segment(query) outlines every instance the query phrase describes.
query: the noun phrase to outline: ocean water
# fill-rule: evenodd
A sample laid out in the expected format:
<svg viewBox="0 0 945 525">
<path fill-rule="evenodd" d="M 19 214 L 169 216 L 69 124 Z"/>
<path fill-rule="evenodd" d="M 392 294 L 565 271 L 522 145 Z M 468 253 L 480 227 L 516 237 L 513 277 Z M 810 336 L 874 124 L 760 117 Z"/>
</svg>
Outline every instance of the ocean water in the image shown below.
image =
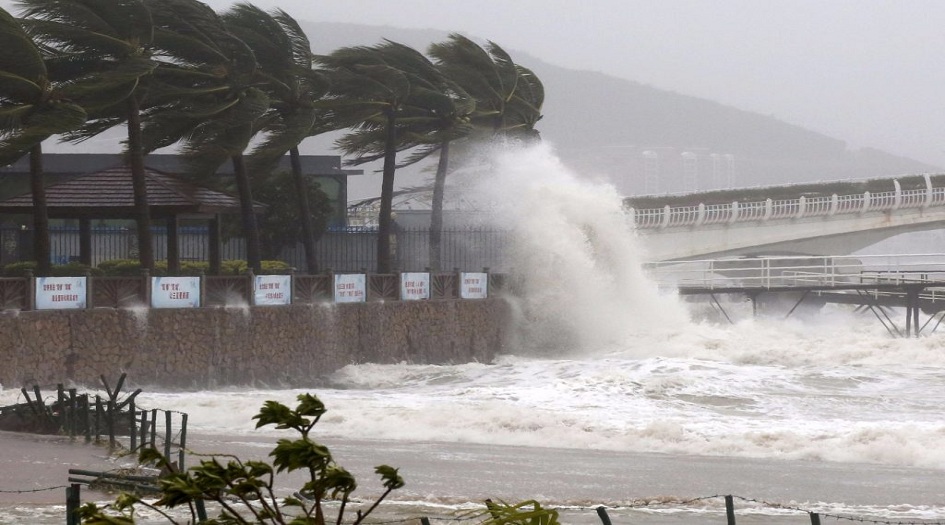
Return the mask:
<svg viewBox="0 0 945 525">
<path fill-rule="evenodd" d="M 560 509 L 565 523 L 599 523 L 594 507 L 607 505 L 614 523 L 726 523 L 722 495 L 735 495 L 739 523 L 810 524 L 806 511 L 864 522 L 945 523 L 945 335 L 938 333 L 915 339 L 893 339 L 876 319 L 839 305 L 785 319 L 780 315 L 752 318 L 750 306 L 735 297 L 726 305 L 736 324 L 719 324 L 706 305 L 684 303 L 658 289 L 639 268 L 646 252 L 620 212 L 619 198 L 610 187 L 580 179 L 561 166 L 549 147 L 489 152 L 490 162 L 464 187 L 470 197 L 488 203 L 494 221 L 519 225 L 516 257 L 522 295 L 514 300 L 518 331 L 494 363 L 351 365 L 298 389 L 241 388 L 170 393 L 148 389 L 138 398 L 141 405 L 187 412 L 192 449 L 263 457 L 283 431 L 253 428 L 252 415 L 270 398 L 290 405 L 302 391 L 317 394 L 330 409 L 317 426 L 317 437 L 330 445 L 339 463 L 358 475 L 366 498 L 379 492 L 370 467 L 384 462 L 401 467 L 406 483 L 376 519 L 395 520 L 426 516 L 449 518 L 480 507 L 484 498 L 511 501 L 534 499 Z M 26 514 L 37 523 L 61 523 L 61 508 L 48 505 L 7 505 L 0 505 L 0 523 L 19 523 Z M 16 401 L 18 391 L 0 390 L 0 404 Z M 289 493 L 298 480 L 288 479 L 280 486 Z"/>
</svg>

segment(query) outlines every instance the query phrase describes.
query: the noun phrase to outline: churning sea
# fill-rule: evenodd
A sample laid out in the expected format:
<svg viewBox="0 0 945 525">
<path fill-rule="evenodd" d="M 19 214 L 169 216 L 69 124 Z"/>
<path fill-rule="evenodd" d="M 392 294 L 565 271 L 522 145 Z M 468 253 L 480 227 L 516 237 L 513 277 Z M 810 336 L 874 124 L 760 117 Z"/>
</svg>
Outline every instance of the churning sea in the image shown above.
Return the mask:
<svg viewBox="0 0 945 525">
<path fill-rule="evenodd" d="M 254 428 L 252 417 L 266 399 L 291 404 L 302 391 L 317 394 L 330 409 L 317 426 L 316 437 L 330 445 L 338 462 L 357 474 L 365 498 L 379 492 L 371 467 L 382 462 L 400 467 L 407 484 L 376 517 L 376 522 L 420 517 L 448 518 L 481 506 L 483 498 L 513 502 L 531 499 L 561 510 L 564 523 L 600 523 L 594 508 L 607 505 L 614 523 L 727 523 L 722 495 L 734 495 L 738 523 L 810 524 L 807 512 L 864 522 L 945 523 L 945 334 L 896 340 L 872 317 L 838 305 L 790 318 L 752 318 L 750 305 L 729 303 L 735 324 L 714 323 L 703 307 L 683 304 L 651 283 L 639 268 L 646 255 L 619 212 L 619 198 L 610 187 L 579 181 L 544 147 L 498 153 L 491 169 L 503 176 L 467 186 L 468 192 L 487 191 L 496 216 L 520 228 L 516 264 L 527 277 L 515 302 L 517 332 L 495 362 L 446 365 L 394 364 L 353 364 L 296 390 L 273 387 L 165 392 L 148 389 L 138 398 L 141 405 L 188 412 L 194 449 L 263 456 L 283 432 Z M 0 504 L 0 523 L 63 523 L 62 506 Z M 0 405 L 17 400 L 16 390 L 0 391 Z M 280 486 L 291 493 L 293 479 Z M 505 204 L 498 195 L 515 196 Z"/>
</svg>

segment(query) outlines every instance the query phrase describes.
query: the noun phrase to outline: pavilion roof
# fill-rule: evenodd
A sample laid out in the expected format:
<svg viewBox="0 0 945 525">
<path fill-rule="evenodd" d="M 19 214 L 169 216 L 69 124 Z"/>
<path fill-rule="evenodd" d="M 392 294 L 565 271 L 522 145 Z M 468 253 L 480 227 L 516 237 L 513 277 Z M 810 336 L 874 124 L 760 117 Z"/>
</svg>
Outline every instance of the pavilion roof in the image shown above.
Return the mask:
<svg viewBox="0 0 945 525">
<path fill-rule="evenodd" d="M 46 187 L 48 215 L 54 218 L 134 218 L 134 194 L 130 167 L 123 165 L 80 176 Z M 174 215 L 205 216 L 222 213 L 239 213 L 240 203 L 237 197 L 188 182 L 177 176 L 146 167 L 145 174 L 151 215 L 155 217 Z M 30 214 L 33 206 L 31 193 L 25 193 L 0 202 L 0 214 Z M 263 209 L 264 205 L 255 203 L 256 209 Z"/>
</svg>

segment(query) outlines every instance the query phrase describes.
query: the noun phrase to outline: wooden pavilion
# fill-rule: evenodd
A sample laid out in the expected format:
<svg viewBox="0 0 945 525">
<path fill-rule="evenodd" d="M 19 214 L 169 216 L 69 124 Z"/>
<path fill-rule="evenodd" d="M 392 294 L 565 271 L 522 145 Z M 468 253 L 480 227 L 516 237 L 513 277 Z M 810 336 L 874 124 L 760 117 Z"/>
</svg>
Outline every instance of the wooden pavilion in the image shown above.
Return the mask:
<svg viewBox="0 0 945 525">
<path fill-rule="evenodd" d="M 208 222 L 208 257 L 211 274 L 220 274 L 221 252 L 220 215 L 240 213 L 240 203 L 237 197 L 188 182 L 174 175 L 146 167 L 147 192 L 151 218 L 156 221 L 163 220 L 167 226 L 167 260 L 169 273 L 174 274 L 180 270 L 179 231 L 180 219 L 202 219 Z M 92 221 L 103 219 L 135 219 L 134 196 L 130 167 L 122 165 L 72 178 L 46 187 L 48 216 L 52 219 L 78 219 L 80 236 L 79 259 L 82 264 L 92 265 Z M 31 193 L 25 193 L 0 202 L 0 214 L 31 214 L 33 209 Z M 265 207 L 261 204 L 256 204 L 257 213 Z"/>
</svg>

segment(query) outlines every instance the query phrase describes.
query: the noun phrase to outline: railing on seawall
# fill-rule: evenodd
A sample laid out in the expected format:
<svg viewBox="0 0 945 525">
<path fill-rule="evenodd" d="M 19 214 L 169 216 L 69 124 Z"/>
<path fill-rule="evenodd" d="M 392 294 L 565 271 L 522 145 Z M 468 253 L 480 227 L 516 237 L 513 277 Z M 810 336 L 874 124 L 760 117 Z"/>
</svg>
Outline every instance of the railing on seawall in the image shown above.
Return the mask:
<svg viewBox="0 0 945 525">
<path fill-rule="evenodd" d="M 681 206 L 666 205 L 662 208 L 632 209 L 628 210 L 637 229 L 646 229 L 740 223 L 746 222 L 806 218 L 872 212 L 884 212 L 902 209 L 918 209 L 945 204 L 945 187 L 933 187 L 930 177 L 925 175 L 926 188 L 903 190 L 898 181 L 894 181 L 894 191 L 872 193 L 868 191 L 861 194 L 801 197 L 794 199 L 767 199 L 763 201 L 745 202 L 735 201 L 723 204 L 704 204 Z"/>
<path fill-rule="evenodd" d="M 681 288 L 685 287 L 708 289 L 754 288 L 758 289 L 886 284 L 892 285 L 934 283 L 945 282 L 945 254 L 905 254 L 899 255 L 749 257 L 650 263 L 646 265 L 647 273 L 663 288 Z"/>
</svg>

